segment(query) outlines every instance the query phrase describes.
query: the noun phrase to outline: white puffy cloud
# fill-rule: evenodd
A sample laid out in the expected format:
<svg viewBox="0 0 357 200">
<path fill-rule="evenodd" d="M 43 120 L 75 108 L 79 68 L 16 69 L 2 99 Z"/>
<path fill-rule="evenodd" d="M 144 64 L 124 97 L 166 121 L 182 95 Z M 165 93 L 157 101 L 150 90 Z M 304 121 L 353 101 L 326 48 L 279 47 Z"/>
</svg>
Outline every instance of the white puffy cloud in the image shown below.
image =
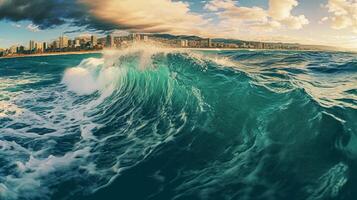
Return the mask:
<svg viewBox="0 0 357 200">
<path fill-rule="evenodd" d="M 331 14 L 330 19 L 331 23 L 331 27 L 334 29 L 341 29 L 350 28 L 352 31 L 357 33 L 357 0 L 329 0 L 327 5 L 328 11 Z"/>
<path fill-rule="evenodd" d="M 210 2 L 205 5 L 205 9 L 212 11 L 217 11 L 221 9 L 229 9 L 233 7 L 235 7 L 235 2 L 231 0 L 211 0 Z"/>
<path fill-rule="evenodd" d="M 269 14 L 272 18 L 273 19 L 281 22 L 289 28 L 294 29 L 301 29 L 303 26 L 308 24 L 309 22 L 307 18 L 304 15 L 294 16 L 291 13 L 294 7 L 298 6 L 298 1 L 296 0 L 269 0 Z"/>
<path fill-rule="evenodd" d="M 322 24 L 326 22 L 329 18 L 327 17 L 323 17 L 319 22 L 319 24 Z"/>
<path fill-rule="evenodd" d="M 11 25 L 16 28 L 21 28 L 22 26 L 21 25 L 16 23 L 12 23 Z"/>
<path fill-rule="evenodd" d="M 31 23 L 32 24 L 30 24 L 26 27 L 29 31 L 33 32 L 37 32 L 40 31 L 39 26 L 37 25 L 35 25 Z"/>
<path fill-rule="evenodd" d="M 238 5 L 238 3 L 232 0 L 212 0 L 206 4 L 205 8 L 210 11 L 214 11 L 221 19 L 230 21 L 232 26 L 239 26 L 243 29 L 249 29 L 265 31 L 269 31 L 274 30 L 285 27 L 292 29 L 301 29 L 305 25 L 309 23 L 308 19 L 303 15 L 295 16 L 291 13 L 294 7 L 298 6 L 298 0 L 269 0 L 269 8 L 270 9 L 266 10 L 260 7 L 243 7 Z"/>
<path fill-rule="evenodd" d="M 300 16 L 288 16 L 288 17 L 281 20 L 281 22 L 291 29 L 299 29 L 303 28 L 303 26 L 308 24 L 309 22 L 307 18 L 303 15 L 298 15 Z"/>
<path fill-rule="evenodd" d="M 224 12 L 221 13 L 221 17 L 224 17 L 230 19 L 238 19 L 242 21 L 266 21 L 268 20 L 268 16 L 265 10 L 259 7 L 251 7 L 253 8 L 247 7 L 234 7 L 226 9 Z"/>
<path fill-rule="evenodd" d="M 277 20 L 283 20 L 287 18 L 291 17 L 291 12 L 294 7 L 298 5 L 298 4 L 297 0 L 269 0 L 269 13 L 271 17 Z"/>
</svg>

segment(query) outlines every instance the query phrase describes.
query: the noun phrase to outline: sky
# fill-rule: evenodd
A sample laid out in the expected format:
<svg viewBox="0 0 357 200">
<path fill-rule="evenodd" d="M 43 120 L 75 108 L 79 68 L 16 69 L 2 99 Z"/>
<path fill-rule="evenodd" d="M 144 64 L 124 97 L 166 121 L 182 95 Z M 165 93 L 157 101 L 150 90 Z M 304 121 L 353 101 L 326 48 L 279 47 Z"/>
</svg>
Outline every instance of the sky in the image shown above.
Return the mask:
<svg viewBox="0 0 357 200">
<path fill-rule="evenodd" d="M 166 33 L 180 35 L 197 35 L 203 37 L 222 38 L 276 42 L 296 42 L 304 44 L 313 44 L 334 46 L 357 50 L 357 0 L 179 0 L 54 0 L 0 0 L 0 48 L 5 48 L 15 44 L 28 45 L 28 40 L 45 41 L 50 41 L 63 34 L 72 37 L 83 34 L 104 34 L 112 32 L 124 31 L 144 33 Z"/>
</svg>

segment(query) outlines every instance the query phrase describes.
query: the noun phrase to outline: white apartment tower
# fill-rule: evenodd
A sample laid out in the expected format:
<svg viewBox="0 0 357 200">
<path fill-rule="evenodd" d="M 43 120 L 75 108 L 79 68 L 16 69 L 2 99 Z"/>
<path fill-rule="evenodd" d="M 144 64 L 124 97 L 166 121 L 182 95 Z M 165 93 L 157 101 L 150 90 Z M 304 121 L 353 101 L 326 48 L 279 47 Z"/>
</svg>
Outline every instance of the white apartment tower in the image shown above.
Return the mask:
<svg viewBox="0 0 357 200">
<path fill-rule="evenodd" d="M 60 49 L 65 48 L 69 47 L 68 46 L 68 37 L 64 36 L 60 36 L 59 39 L 59 47 Z"/>
</svg>

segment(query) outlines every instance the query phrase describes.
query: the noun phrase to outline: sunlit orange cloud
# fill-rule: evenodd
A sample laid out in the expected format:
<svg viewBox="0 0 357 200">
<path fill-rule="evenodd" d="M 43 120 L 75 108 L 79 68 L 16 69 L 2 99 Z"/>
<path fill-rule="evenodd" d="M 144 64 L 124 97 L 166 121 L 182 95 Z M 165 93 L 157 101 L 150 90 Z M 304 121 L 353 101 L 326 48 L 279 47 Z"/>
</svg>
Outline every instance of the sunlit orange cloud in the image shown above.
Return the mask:
<svg viewBox="0 0 357 200">
<path fill-rule="evenodd" d="M 200 14 L 190 12 L 189 5 L 183 2 L 174 2 L 170 0 L 149 0 L 145 1 L 139 0 L 105 0 L 101 1 L 93 0 L 80 0 L 90 7 L 90 12 L 100 19 L 106 21 L 116 24 L 124 28 L 132 31 L 149 32 L 163 32 L 177 34 L 185 34 L 189 33 L 194 34 L 203 34 L 206 25 L 208 27 L 208 21 L 203 18 Z"/>
<path fill-rule="evenodd" d="M 329 0 L 327 6 L 329 13 L 331 13 L 331 18 L 330 16 L 331 23 L 331 27 L 338 30 L 343 29 L 350 28 L 354 31 L 353 32 L 357 33 L 357 0 Z M 324 21 L 328 20 L 327 16 L 323 21 Z"/>
<path fill-rule="evenodd" d="M 308 24 L 309 20 L 303 15 L 295 16 L 291 14 L 292 10 L 299 4 L 297 0 L 269 0 L 269 8 L 268 10 L 258 7 L 243 7 L 239 6 L 232 0 L 213 0 L 206 4 L 205 8 L 216 13 L 222 20 L 231 21 L 231 25 L 235 24 L 239 24 L 240 27 L 247 29 L 254 28 L 254 30 L 263 31 L 275 30 L 280 28 L 299 29 L 303 28 L 303 26 Z M 260 30 L 258 29 L 260 26 Z"/>
<path fill-rule="evenodd" d="M 255 29 L 259 27 L 264 31 L 277 28 L 284 26 L 295 29 L 299 29 L 309 21 L 303 15 L 297 16 L 291 16 L 291 10 L 298 5 L 297 0 L 284 0 L 285 3 L 280 4 L 281 0 L 270 0 L 270 10 L 265 10 L 259 7 L 250 8 L 237 6 L 233 0 L 213 0 L 208 2 L 205 7 L 207 11 L 217 15 L 220 19 L 222 23 L 213 24 L 201 14 L 190 11 L 189 4 L 180 1 L 162 0 L 152 0 L 148 1 L 136 0 L 105 0 L 101 1 L 91 0 L 81 0 L 82 3 L 88 5 L 92 14 L 102 20 L 110 22 L 119 25 L 124 28 L 134 31 L 147 32 L 161 32 L 177 34 L 221 35 L 222 33 L 231 34 L 238 34 L 240 29 L 244 29 L 251 28 Z M 239 31 L 233 32 L 227 33 L 230 31 Z"/>
</svg>

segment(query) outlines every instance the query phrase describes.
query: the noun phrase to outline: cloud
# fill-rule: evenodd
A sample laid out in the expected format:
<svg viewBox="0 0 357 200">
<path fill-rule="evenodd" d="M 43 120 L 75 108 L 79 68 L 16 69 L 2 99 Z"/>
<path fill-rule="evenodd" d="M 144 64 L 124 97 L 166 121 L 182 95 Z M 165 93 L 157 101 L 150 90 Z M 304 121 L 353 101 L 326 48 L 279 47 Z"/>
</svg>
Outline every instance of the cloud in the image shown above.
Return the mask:
<svg viewBox="0 0 357 200">
<path fill-rule="evenodd" d="M 116 30 L 112 32 L 113 35 L 120 36 L 126 36 L 130 35 L 130 32 L 123 30 Z"/>
<path fill-rule="evenodd" d="M 93 0 L 33 0 L 29 1 L 23 0 L 0 0 L 0 20 L 3 19 L 14 21 L 29 20 L 40 29 L 52 28 L 59 25 L 66 24 L 70 24 L 76 27 L 81 27 L 87 30 L 113 31 L 118 29 L 131 31 L 146 32 L 164 32 L 176 34 L 201 34 L 208 21 L 204 19 L 202 15 L 190 11 L 189 4 L 181 1 L 165 0 L 103 0 L 101 1 Z"/>
<path fill-rule="evenodd" d="M 309 24 L 309 20 L 303 15 L 298 15 L 300 16 L 290 16 L 280 21 L 282 23 L 288 27 L 288 28 L 297 30 L 303 28 L 303 26 Z"/>
<path fill-rule="evenodd" d="M 16 23 L 12 23 L 11 25 L 16 28 L 21 28 L 22 26 L 21 25 Z"/>
<path fill-rule="evenodd" d="M 205 9 L 216 13 L 222 21 L 229 21 L 231 25 L 235 25 L 240 27 L 242 29 L 248 29 L 264 31 L 270 31 L 280 29 L 285 27 L 291 29 L 301 29 L 305 25 L 309 23 L 308 19 L 303 15 L 295 16 L 291 14 L 294 7 L 298 6 L 298 1 L 294 0 L 269 0 L 269 8 L 270 9 L 266 10 L 260 7 L 243 7 L 238 5 L 238 3 L 232 0 L 212 0 L 205 5 Z"/>
<path fill-rule="evenodd" d="M 295 0 L 269 0 L 269 13 L 272 18 L 278 20 L 283 20 L 287 18 L 291 17 L 291 12 L 294 7 L 298 5 L 298 2 Z"/>
<path fill-rule="evenodd" d="M 50 28 L 67 23 L 69 23 L 75 26 L 82 26 L 89 29 L 107 30 L 111 30 L 119 27 L 119 26 L 98 20 L 93 16 L 88 13 L 86 6 L 82 4 L 76 0 L 33 0 L 29 1 L 25 0 L 0 0 L 0 20 L 4 19 L 13 21 L 30 20 L 34 25 L 38 25 L 38 29 L 45 29 Z"/>
<path fill-rule="evenodd" d="M 0 0 L 0 19 L 6 19 L 14 21 L 27 20 L 31 20 L 35 24 L 39 25 L 42 28 L 46 28 L 51 27 L 65 23 L 64 19 L 66 15 L 66 11 L 69 9 L 72 10 L 71 6 L 68 5 L 68 3 L 59 4 L 58 1 L 52 0 L 33 0 L 29 1 L 19 0 Z"/>
<path fill-rule="evenodd" d="M 187 2 L 174 0 L 70 0 L 0 0 L 0 20 L 3 19 L 14 21 L 29 20 L 33 23 L 27 27 L 29 30 L 36 31 L 54 27 L 63 24 L 70 24 L 81 30 L 95 30 L 106 31 L 123 30 L 137 32 L 181 34 L 190 34 L 213 37 L 217 36 L 228 37 L 237 37 L 243 33 L 251 31 L 263 32 L 274 31 L 287 28 L 290 29 L 300 29 L 309 22 L 304 15 L 300 15 L 296 16 L 292 14 L 293 9 L 298 5 L 298 0 L 269 0 L 269 9 L 265 9 L 257 6 L 249 7 L 239 6 L 236 0 L 217 0 L 203 1 L 205 6 L 206 12 L 197 13 L 191 10 L 190 6 Z"/>
<path fill-rule="evenodd" d="M 207 4 L 205 5 L 205 9 L 212 11 L 217 11 L 221 9 L 229 9 L 235 7 L 235 2 L 231 0 L 212 0 Z"/>
<path fill-rule="evenodd" d="M 40 31 L 40 30 L 38 25 L 30 24 L 26 27 L 29 31 L 33 32 L 37 32 Z"/>
<path fill-rule="evenodd" d="M 231 7 L 233 8 L 228 8 L 226 9 L 221 13 L 218 15 L 227 19 L 237 19 L 240 21 L 248 21 L 246 22 L 255 21 L 268 21 L 268 16 L 265 10 L 261 9 L 263 8 L 255 7 L 250 8 L 248 7 Z"/>
<path fill-rule="evenodd" d="M 180 1 L 162 0 L 151 0 L 147 1 L 137 0 L 108 0 L 104 1 L 90 0 L 80 0 L 80 2 L 86 5 L 89 9 L 89 13 L 99 19 L 106 22 L 117 25 L 125 29 L 133 31 L 150 32 L 165 32 L 177 34 L 200 33 L 203 26 L 207 25 L 208 22 L 199 14 L 191 12 L 188 4 Z"/>
<path fill-rule="evenodd" d="M 323 24 L 330 18 L 326 17 L 323 17 L 319 22 L 319 24 Z"/>
<path fill-rule="evenodd" d="M 291 13 L 294 7 L 298 6 L 299 4 L 297 0 L 269 0 L 269 14 L 271 17 L 273 19 L 280 22 L 285 25 L 289 28 L 294 29 L 300 29 L 305 25 L 309 24 L 308 20 L 304 15 L 294 16 Z"/>
<path fill-rule="evenodd" d="M 326 6 L 331 16 L 330 17 L 331 27 L 338 30 L 341 29 L 351 28 L 353 32 L 357 33 L 357 0 L 329 0 L 327 5 Z"/>
</svg>

